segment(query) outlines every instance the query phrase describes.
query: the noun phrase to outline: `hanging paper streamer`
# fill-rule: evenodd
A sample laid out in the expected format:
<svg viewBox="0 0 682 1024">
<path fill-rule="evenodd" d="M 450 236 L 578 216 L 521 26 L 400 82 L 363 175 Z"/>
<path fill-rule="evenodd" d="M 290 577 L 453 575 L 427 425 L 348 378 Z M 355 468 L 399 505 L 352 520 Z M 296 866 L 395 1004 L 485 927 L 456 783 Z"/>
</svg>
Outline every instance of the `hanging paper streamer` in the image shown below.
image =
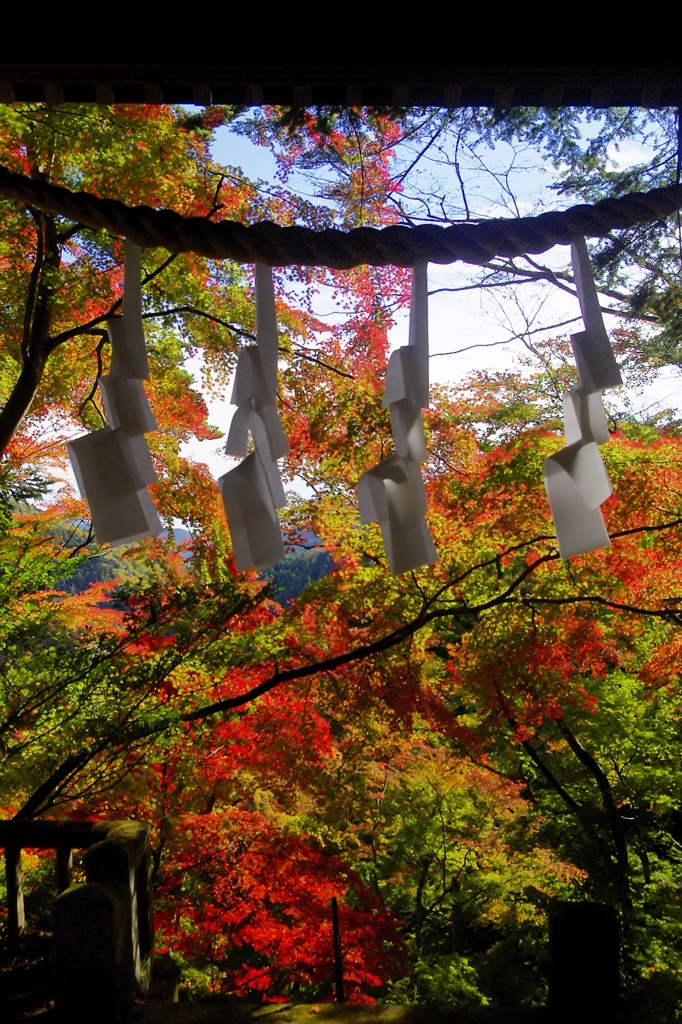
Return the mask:
<svg viewBox="0 0 682 1024">
<path fill-rule="evenodd" d="M 585 241 L 582 237 L 574 240 L 571 247 L 574 276 L 586 331 L 572 335 L 571 340 L 581 384 L 563 396 L 566 447 L 544 461 L 544 480 L 562 557 L 566 558 L 611 545 L 599 506 L 611 495 L 612 489 L 598 446 L 608 440 L 609 434 L 601 396 L 604 389 L 623 384 L 603 322 Z"/>
<path fill-rule="evenodd" d="M 362 475 L 358 481 L 357 492 L 362 523 L 379 522 L 390 570 L 395 575 L 437 561 L 437 554 L 425 520 L 427 510 L 426 493 L 420 466 L 428 458 L 422 420 L 421 409 L 429 406 L 429 395 L 427 263 L 416 265 L 413 271 L 410 314 L 409 344 L 393 352 L 387 368 L 383 407 L 390 410 L 392 430 L 396 452 Z"/>
<path fill-rule="evenodd" d="M 601 391 L 585 394 L 580 387 L 563 394 L 565 438 L 567 447 L 579 441 L 587 443 L 594 441 L 598 444 L 602 444 L 609 440 L 609 433 L 604 408 L 601 397 Z"/>
<path fill-rule="evenodd" d="M 98 383 L 109 425 L 70 442 L 67 446 L 80 491 L 89 504 L 94 532 L 98 543 L 108 542 L 113 546 L 132 542 L 161 532 L 162 526 L 147 488 L 157 478 L 144 434 L 158 429 L 141 381 L 150 377 L 141 316 L 141 250 L 135 244 L 125 241 L 123 316 L 106 322 L 112 346 L 111 373 L 99 379 Z"/>
<path fill-rule="evenodd" d="M 231 403 L 237 406 L 225 446 L 226 454 L 244 458 L 241 464 L 220 478 L 219 483 L 231 536 L 236 566 L 240 572 L 250 568 L 264 569 L 283 558 L 285 553 L 276 510 L 285 506 L 286 500 L 277 461 L 289 452 L 289 447 L 277 409 L 277 383 L 278 341 L 272 269 L 262 264 L 255 264 L 255 292 L 257 344 L 245 347 L 240 353 L 237 365 Z M 250 434 L 254 450 L 247 455 Z"/>
<path fill-rule="evenodd" d="M 99 378 L 98 384 L 109 425 L 115 429 L 122 428 L 138 435 L 159 430 L 145 393 L 142 380 L 110 375 Z"/>
<path fill-rule="evenodd" d="M 585 239 L 581 237 L 574 240 L 571 246 L 572 262 L 576 286 L 586 331 L 572 335 L 571 340 L 580 379 L 581 386 L 586 394 L 621 385 L 622 380 L 603 322 Z"/>
<path fill-rule="evenodd" d="M 283 507 L 283 502 L 273 496 L 270 480 L 258 452 L 254 451 L 243 460 L 237 467 L 220 478 L 219 483 L 231 535 L 236 566 L 239 571 L 254 568 L 262 569 L 282 559 L 285 554 L 283 541 L 277 518 L 276 507 Z"/>
<path fill-rule="evenodd" d="M 141 379 L 149 379 L 149 368 L 142 319 L 141 280 L 141 248 L 126 239 L 124 253 L 124 290 L 121 316 L 109 319 L 106 323 L 112 347 L 110 375 Z"/>
<path fill-rule="evenodd" d="M 156 478 L 150 461 L 147 466 L 144 450 L 131 451 L 137 439 L 127 437 L 111 427 L 106 427 L 74 440 L 67 445 L 81 495 L 88 499 L 94 532 L 98 543 L 108 542 L 113 546 L 132 542 L 161 532 L 162 526 L 146 486 Z M 141 436 L 141 441 L 148 457 L 146 443 Z"/>
<path fill-rule="evenodd" d="M 609 478 L 597 444 L 593 442 L 585 444 L 578 442 L 576 444 L 566 447 L 546 460 L 547 470 L 551 475 L 562 474 L 569 478 L 589 511 L 596 509 L 611 496 L 612 490 Z"/>
<path fill-rule="evenodd" d="M 362 524 L 379 522 L 390 569 L 394 575 L 437 561 L 437 554 L 425 520 L 427 510 L 426 493 L 419 462 L 393 454 L 384 459 L 379 465 L 362 474 L 358 482 L 357 491 L 361 520 Z"/>
<path fill-rule="evenodd" d="M 567 558 L 610 545 L 610 540 L 599 508 L 588 509 L 577 485 L 570 475 L 551 457 L 545 461 L 544 471 L 546 488 L 562 557 Z"/>
</svg>

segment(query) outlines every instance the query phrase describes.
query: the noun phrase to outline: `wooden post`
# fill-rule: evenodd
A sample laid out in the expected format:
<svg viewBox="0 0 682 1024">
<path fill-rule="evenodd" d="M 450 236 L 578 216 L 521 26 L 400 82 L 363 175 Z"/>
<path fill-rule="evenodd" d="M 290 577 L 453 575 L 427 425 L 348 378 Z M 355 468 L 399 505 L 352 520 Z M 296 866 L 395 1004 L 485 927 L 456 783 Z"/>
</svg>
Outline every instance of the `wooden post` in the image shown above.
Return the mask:
<svg viewBox="0 0 682 1024">
<path fill-rule="evenodd" d="M 69 888 L 72 882 L 73 868 L 73 856 L 72 851 L 69 847 L 57 846 L 56 862 L 57 884 L 58 894 Z"/>
<path fill-rule="evenodd" d="M 331 901 L 332 913 L 333 938 L 334 950 L 335 974 L 335 995 L 337 1003 L 344 1003 L 345 1001 L 343 968 L 342 953 L 339 923 L 337 898 L 333 896 Z"/>
<path fill-rule="evenodd" d="M 6 846 L 5 853 L 5 860 L 7 895 L 8 913 L 8 927 L 10 939 L 16 939 L 24 929 L 25 919 L 21 854 L 21 846 Z"/>
</svg>

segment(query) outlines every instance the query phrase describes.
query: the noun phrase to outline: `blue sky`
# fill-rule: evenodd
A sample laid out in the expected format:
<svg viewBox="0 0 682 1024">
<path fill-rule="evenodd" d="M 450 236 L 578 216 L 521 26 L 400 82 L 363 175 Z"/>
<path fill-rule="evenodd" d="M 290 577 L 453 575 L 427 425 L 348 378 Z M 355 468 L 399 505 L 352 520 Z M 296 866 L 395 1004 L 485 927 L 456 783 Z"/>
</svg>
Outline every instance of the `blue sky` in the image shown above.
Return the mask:
<svg viewBox="0 0 682 1024">
<path fill-rule="evenodd" d="M 527 352 L 520 340 L 508 341 L 530 321 L 534 329 L 579 317 L 578 300 L 551 287 L 504 288 L 487 293 L 477 289 L 456 293 L 442 289 L 470 286 L 476 279 L 477 268 L 459 263 L 449 267 L 429 266 L 430 303 L 431 380 L 436 383 L 455 384 L 476 370 L 500 370 L 513 368 L 518 356 Z M 270 152 L 224 126 L 215 133 L 214 158 L 222 164 L 240 167 L 247 177 L 274 183 L 277 163 Z M 533 213 L 544 196 L 550 196 L 551 171 L 540 162 L 536 154 L 526 154 L 511 172 L 519 213 Z M 622 391 L 616 401 L 642 414 L 659 406 L 678 407 L 680 403 L 680 377 L 674 370 L 665 370 L 654 383 L 639 393 Z M 224 441 L 194 442 L 185 446 L 186 453 L 207 464 L 216 479 L 235 463 L 222 452 Z M 500 196 L 492 193 L 490 179 L 470 172 L 469 187 L 477 197 L 478 209 L 492 216 L 503 214 Z M 207 399 L 210 422 L 227 431 L 234 409 L 229 403 L 231 386 L 222 395 Z M 647 159 L 649 152 L 635 141 L 610 154 L 620 167 Z M 453 168 L 427 164 L 424 171 L 438 178 L 444 194 L 458 190 Z M 390 335 L 391 346 L 395 347 L 407 343 L 408 311 L 403 311 Z M 568 267 L 569 248 L 558 246 L 540 258 L 554 268 Z M 499 169 L 510 165 L 510 148 L 500 145 L 487 155 L 490 163 Z M 334 316 L 335 308 L 329 294 L 319 295 L 319 312 Z M 305 194 L 310 187 L 304 176 L 290 178 L 287 184 Z M 187 365 L 200 383 L 200 364 L 196 359 Z M 546 333 L 566 333 L 581 328 L 579 324 Z M 414 155 L 407 150 L 398 156 L 408 163 Z"/>
<path fill-rule="evenodd" d="M 523 330 L 528 319 L 534 329 L 567 321 L 580 315 L 577 300 L 549 286 L 507 288 L 485 293 L 477 289 L 456 293 L 439 290 L 469 286 L 475 281 L 478 269 L 461 263 L 447 267 L 429 266 L 429 289 L 437 293 L 430 298 L 431 380 L 436 383 L 455 384 L 477 370 L 500 370 L 513 368 L 519 355 L 528 354 L 521 340 L 508 341 L 513 335 Z M 270 152 L 226 127 L 218 129 L 213 154 L 220 163 L 240 167 L 248 177 L 274 183 L 277 163 Z M 532 152 L 522 156 L 511 176 L 520 214 L 534 212 L 545 196 L 554 205 L 555 199 L 548 189 L 553 174 Z M 618 403 L 641 413 L 661 405 L 677 407 L 680 403 L 680 377 L 674 370 L 667 370 L 646 390 L 617 395 Z M 186 450 L 207 463 L 216 477 L 234 464 L 222 452 L 222 442 L 191 443 Z M 470 187 L 491 216 L 503 214 L 500 197 L 494 194 L 484 173 L 470 177 Z M 210 421 L 226 431 L 232 416 L 228 388 L 226 394 L 209 402 Z M 649 152 L 635 141 L 610 154 L 620 167 L 646 159 Z M 539 259 L 556 269 L 567 268 L 570 256 L 568 247 L 558 246 Z M 403 311 L 390 335 L 392 348 L 407 343 L 408 311 Z M 444 191 L 458 189 L 453 169 L 427 165 L 426 171 L 439 176 Z M 494 166 L 502 170 L 510 164 L 511 150 L 503 144 L 487 155 Z M 333 315 L 334 307 L 327 295 L 320 294 L 318 309 L 326 315 Z M 304 177 L 294 177 L 286 184 L 304 194 L 310 190 Z M 580 322 L 560 329 L 537 334 L 535 338 L 582 329 Z M 407 151 L 402 158 L 408 162 L 412 155 Z M 199 363 L 192 368 L 199 379 Z"/>
</svg>

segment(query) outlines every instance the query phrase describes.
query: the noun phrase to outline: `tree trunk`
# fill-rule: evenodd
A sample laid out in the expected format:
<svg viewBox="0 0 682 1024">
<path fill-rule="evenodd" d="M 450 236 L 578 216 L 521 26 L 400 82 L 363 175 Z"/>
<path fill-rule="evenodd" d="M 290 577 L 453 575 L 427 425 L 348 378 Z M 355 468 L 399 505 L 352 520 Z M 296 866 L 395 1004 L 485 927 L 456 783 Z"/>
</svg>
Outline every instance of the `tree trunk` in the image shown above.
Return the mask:
<svg viewBox="0 0 682 1024">
<path fill-rule="evenodd" d="M 61 260 L 61 247 L 54 218 L 32 210 L 36 225 L 36 256 L 31 275 L 24 320 L 24 334 L 22 342 L 22 368 L 18 379 L 6 404 L 0 413 L 0 457 L 4 454 L 15 432 L 31 405 L 38 389 L 48 357 L 53 348 L 50 337 L 54 305 L 54 299 Z"/>
<path fill-rule="evenodd" d="M 423 926 L 427 916 L 427 912 L 423 902 L 423 894 L 432 861 L 432 857 L 424 856 L 421 861 L 421 872 L 417 887 L 416 898 L 416 912 L 415 935 L 415 941 L 417 949 L 421 951 L 422 943 L 422 936 Z"/>
<path fill-rule="evenodd" d="M 630 898 L 628 877 L 629 867 L 627 843 L 620 816 L 608 778 L 594 757 L 582 745 L 564 721 L 559 721 L 558 726 L 572 751 L 596 781 L 613 840 L 616 853 L 617 877 L 620 898 L 624 907 L 630 907 Z"/>
<path fill-rule="evenodd" d="M 6 404 L 0 413 L 0 456 L 4 454 L 16 430 L 29 409 L 32 403 L 41 380 L 46 359 L 39 360 L 25 361 L 18 379 Z"/>
</svg>

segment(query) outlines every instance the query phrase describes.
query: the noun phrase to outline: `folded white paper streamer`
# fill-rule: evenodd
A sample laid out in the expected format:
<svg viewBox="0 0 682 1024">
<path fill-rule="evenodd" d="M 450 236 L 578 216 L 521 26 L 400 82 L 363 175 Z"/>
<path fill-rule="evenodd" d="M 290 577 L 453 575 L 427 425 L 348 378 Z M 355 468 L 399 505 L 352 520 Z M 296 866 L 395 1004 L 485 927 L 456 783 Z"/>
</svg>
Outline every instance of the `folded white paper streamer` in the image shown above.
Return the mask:
<svg viewBox="0 0 682 1024">
<path fill-rule="evenodd" d="M 564 558 L 568 558 L 610 545 L 610 541 L 599 506 L 589 510 L 575 481 L 554 456 L 545 460 L 544 468 L 545 484 L 559 545 L 560 555 Z"/>
<path fill-rule="evenodd" d="M 390 403 L 389 409 L 391 420 L 392 433 L 397 454 L 404 458 L 410 458 L 419 463 L 427 461 L 428 455 L 422 420 L 421 410 L 406 399 Z"/>
<path fill-rule="evenodd" d="M 275 366 L 275 376 L 273 381 L 271 371 L 271 361 L 260 345 L 250 345 L 241 349 L 238 358 L 231 400 L 231 404 L 239 406 L 249 402 L 254 401 L 265 404 L 276 405 L 276 387 L 277 379 Z"/>
<path fill-rule="evenodd" d="M 580 441 L 588 443 L 593 441 L 599 444 L 606 443 L 610 437 L 600 390 L 586 395 L 580 387 L 563 394 L 565 442 L 567 447 Z"/>
<path fill-rule="evenodd" d="M 429 404 L 429 361 L 427 263 L 422 263 L 414 266 L 412 280 L 408 345 L 395 350 L 391 355 L 387 369 L 383 403 L 384 408 L 396 401 L 407 399 L 418 408 L 427 408 Z"/>
<path fill-rule="evenodd" d="M 109 425 L 113 428 L 123 428 L 132 433 L 145 433 L 159 430 L 145 393 L 142 380 L 118 376 L 106 375 L 98 379 L 98 383 Z"/>
<path fill-rule="evenodd" d="M 571 340 L 582 388 L 587 393 L 622 385 L 622 379 L 604 326 L 586 244 L 582 236 L 572 242 L 571 248 L 573 269 L 577 291 L 586 331 L 573 334 Z"/>
<path fill-rule="evenodd" d="M 126 239 L 124 258 L 124 288 L 122 316 L 106 322 L 113 348 L 110 372 L 98 382 L 109 425 L 68 444 L 68 449 L 81 494 L 88 501 L 97 542 L 118 545 L 135 541 L 161 532 L 162 526 L 147 489 L 157 478 L 144 434 L 158 429 L 141 381 L 150 377 L 141 314 L 141 249 Z"/>
<path fill-rule="evenodd" d="M 141 250 L 138 246 L 126 239 L 124 254 L 124 279 L 122 315 L 106 322 L 112 348 L 110 375 L 128 377 L 136 379 L 149 379 L 149 368 L 142 319 L 141 276 Z"/>
<path fill-rule="evenodd" d="M 239 572 L 252 568 L 263 570 L 281 559 L 285 556 L 284 544 L 279 526 L 268 473 L 258 453 L 254 451 L 237 466 L 218 480 L 231 536 L 236 566 Z"/>
<path fill-rule="evenodd" d="M 285 557 L 284 545 L 277 519 L 276 509 L 286 506 L 286 498 L 276 460 L 290 452 L 277 409 L 277 385 L 278 341 L 274 290 L 271 268 L 256 263 L 255 272 L 255 292 L 257 344 L 244 347 L 239 354 L 231 402 L 238 407 L 232 420 L 225 448 L 226 454 L 245 457 L 240 465 L 220 478 L 219 482 L 231 536 L 237 570 L 242 571 L 251 568 L 262 569 Z M 255 450 L 248 456 L 249 434 Z"/>
<path fill-rule="evenodd" d="M 130 435 L 107 426 L 68 443 L 67 447 L 81 495 L 88 500 L 95 536 L 99 544 L 107 542 L 114 546 L 132 542 L 161 532 L 162 525 L 145 485 L 156 478 L 144 437 L 139 435 Z"/>
<path fill-rule="evenodd" d="M 231 424 L 225 448 L 226 455 L 246 456 L 248 448 L 248 434 L 251 433 L 255 447 L 259 451 L 265 437 L 268 447 L 269 457 L 275 460 L 287 454 L 290 450 L 276 406 L 276 363 L 274 381 L 268 379 L 265 368 L 270 369 L 270 360 L 255 346 L 248 346 L 240 351 L 231 402 L 238 407 Z"/>
<path fill-rule="evenodd" d="M 434 563 L 439 559 L 424 517 L 408 527 L 394 521 L 393 516 L 389 514 L 389 520 L 379 523 L 391 573 L 397 575 Z"/>
<path fill-rule="evenodd" d="M 414 352 L 414 368 L 415 378 L 413 390 L 413 402 L 421 408 L 427 408 L 429 404 L 429 347 L 428 324 L 428 283 L 427 278 L 428 264 L 424 262 L 414 266 L 412 276 L 409 332 L 409 348 Z"/>
<path fill-rule="evenodd" d="M 429 403 L 428 318 L 427 263 L 421 263 L 413 269 L 409 332 L 409 344 L 393 351 L 388 364 L 382 405 L 389 408 L 396 452 L 362 475 L 358 481 L 357 492 L 362 523 L 379 522 L 391 573 L 395 575 L 437 561 L 437 554 L 425 520 L 427 510 L 426 493 L 420 466 L 428 457 L 421 412 Z"/>
<path fill-rule="evenodd" d="M 417 408 L 426 407 L 422 402 L 417 371 L 419 359 L 414 349 L 410 345 L 397 348 L 391 355 L 387 366 L 382 406 L 387 409 L 394 401 L 407 400 Z"/>
<path fill-rule="evenodd" d="M 120 446 L 126 459 L 129 470 L 136 484 L 140 489 L 156 482 L 158 478 L 154 468 L 149 448 L 144 436 L 138 433 L 131 433 L 122 428 L 115 431 Z"/>
<path fill-rule="evenodd" d="M 382 522 L 388 520 L 391 508 L 393 508 L 396 521 L 406 524 L 415 523 L 426 514 L 427 508 L 425 488 L 419 465 L 410 459 L 404 459 L 396 454 L 391 454 L 376 466 L 362 474 L 358 481 L 357 490 L 361 523 Z"/>
<path fill-rule="evenodd" d="M 425 521 L 427 506 L 425 488 L 419 464 L 411 459 L 404 459 L 393 453 L 375 467 L 361 475 L 357 485 L 357 491 L 361 523 L 379 522 L 391 573 L 395 575 L 437 561 L 437 554 Z"/>
<path fill-rule="evenodd" d="M 562 449 L 554 455 L 545 460 L 545 474 L 554 475 L 561 471 L 569 476 L 585 504 L 586 508 L 591 511 L 598 507 L 611 496 L 612 489 L 606 468 L 597 444 L 578 442 Z"/>
<path fill-rule="evenodd" d="M 559 546 L 561 557 L 569 558 L 610 544 L 599 507 L 612 494 L 612 487 L 596 440 L 588 442 L 587 437 L 600 427 L 599 418 L 596 414 L 593 421 L 581 422 L 585 432 L 580 438 L 544 460 L 544 480 Z M 575 410 L 572 393 L 568 394 L 565 407 L 569 412 L 565 420 L 566 436 L 567 440 L 579 431 L 581 424 Z"/>
<path fill-rule="evenodd" d="M 613 492 L 598 446 L 608 441 L 609 435 L 601 394 L 604 389 L 623 384 L 603 322 L 585 239 L 580 237 L 573 240 L 571 250 L 575 282 L 585 327 L 585 331 L 572 335 L 571 339 L 581 385 L 563 396 L 566 447 L 544 461 L 545 484 L 562 557 L 569 558 L 610 544 L 599 507 Z"/>
<path fill-rule="evenodd" d="M 571 335 L 571 343 L 578 370 L 581 386 L 586 393 L 603 390 L 621 385 L 622 379 L 609 341 L 606 332 L 586 331 Z"/>
</svg>

